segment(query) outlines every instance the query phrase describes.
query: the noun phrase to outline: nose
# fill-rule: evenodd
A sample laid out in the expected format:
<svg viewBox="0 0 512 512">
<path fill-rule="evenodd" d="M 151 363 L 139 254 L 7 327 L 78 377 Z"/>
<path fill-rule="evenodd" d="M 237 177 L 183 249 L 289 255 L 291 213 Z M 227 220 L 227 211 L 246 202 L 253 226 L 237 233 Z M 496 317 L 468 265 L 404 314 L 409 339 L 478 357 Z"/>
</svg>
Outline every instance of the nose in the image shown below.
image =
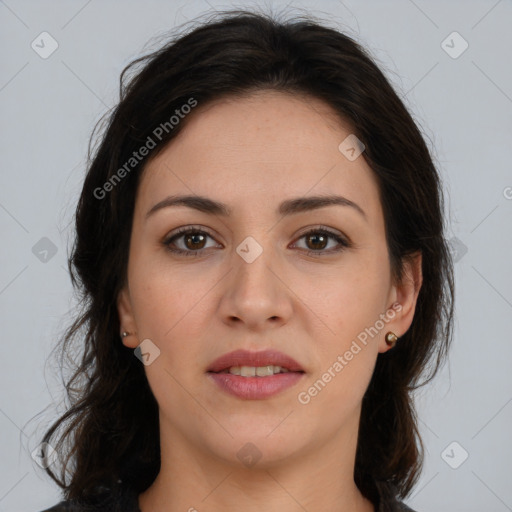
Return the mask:
<svg viewBox="0 0 512 512">
<path fill-rule="evenodd" d="M 220 306 L 220 313 L 224 322 L 232 327 L 236 324 L 254 331 L 260 331 L 270 328 L 276 328 L 287 323 L 291 316 L 293 310 L 292 299 L 293 293 L 288 287 L 283 265 L 279 265 L 279 260 L 269 245 L 260 243 L 264 250 L 253 261 L 250 257 L 246 259 L 235 252 L 233 256 L 233 268 L 226 278 Z"/>
</svg>

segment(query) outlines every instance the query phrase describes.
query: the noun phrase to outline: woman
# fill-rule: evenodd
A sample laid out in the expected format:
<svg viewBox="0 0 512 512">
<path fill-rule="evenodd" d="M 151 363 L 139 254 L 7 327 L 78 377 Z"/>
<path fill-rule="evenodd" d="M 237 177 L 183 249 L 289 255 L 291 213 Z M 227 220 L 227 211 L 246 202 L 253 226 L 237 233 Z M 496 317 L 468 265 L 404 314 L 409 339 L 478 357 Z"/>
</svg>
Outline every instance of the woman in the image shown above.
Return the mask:
<svg viewBox="0 0 512 512">
<path fill-rule="evenodd" d="M 70 261 L 73 284 L 83 291 L 83 311 L 64 338 L 64 351 L 75 337 L 85 344 L 81 364 L 67 386 L 72 406 L 43 436 L 60 456 L 46 471 L 62 488 L 64 501 L 48 510 L 115 510 L 147 512 L 260 510 L 275 511 L 349 510 L 355 512 L 412 510 L 402 503 L 419 478 L 423 455 L 411 391 L 432 379 L 447 353 L 451 340 L 454 290 L 451 258 L 443 234 L 442 185 L 423 138 L 403 103 L 368 54 L 351 38 L 309 18 L 282 22 L 264 14 L 233 11 L 223 13 L 128 66 L 121 76 L 121 97 L 88 170 L 76 215 L 76 239 Z M 125 86 L 125 73 L 141 63 L 141 68 Z"/>
</svg>

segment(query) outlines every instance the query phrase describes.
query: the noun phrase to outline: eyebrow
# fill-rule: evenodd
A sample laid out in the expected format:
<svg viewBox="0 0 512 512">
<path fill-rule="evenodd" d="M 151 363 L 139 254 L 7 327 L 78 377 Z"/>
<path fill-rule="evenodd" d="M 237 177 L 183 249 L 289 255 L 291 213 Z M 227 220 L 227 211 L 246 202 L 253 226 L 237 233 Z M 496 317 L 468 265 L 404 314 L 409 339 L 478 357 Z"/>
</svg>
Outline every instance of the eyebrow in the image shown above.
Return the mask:
<svg viewBox="0 0 512 512">
<path fill-rule="evenodd" d="M 367 222 L 367 216 L 363 209 L 356 203 L 342 196 L 336 195 L 323 195 L 319 196 L 300 197 L 286 200 L 281 203 L 277 209 L 276 214 L 286 216 L 303 212 L 310 211 L 329 206 L 344 206 L 353 208 L 361 214 Z M 230 216 L 233 211 L 225 204 L 203 196 L 193 195 L 176 195 L 167 197 L 153 206 L 146 214 L 146 220 L 155 213 L 163 208 L 179 206 L 185 206 L 211 215 Z"/>
</svg>

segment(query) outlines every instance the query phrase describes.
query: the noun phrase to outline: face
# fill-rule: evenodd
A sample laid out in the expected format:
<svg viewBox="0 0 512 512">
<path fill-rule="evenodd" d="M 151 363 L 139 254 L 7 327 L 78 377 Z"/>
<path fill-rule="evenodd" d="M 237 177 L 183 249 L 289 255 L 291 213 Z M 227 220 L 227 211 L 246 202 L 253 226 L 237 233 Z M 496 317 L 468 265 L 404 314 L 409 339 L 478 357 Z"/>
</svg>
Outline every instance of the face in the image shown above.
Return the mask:
<svg viewBox="0 0 512 512">
<path fill-rule="evenodd" d="M 341 446 L 357 434 L 360 406 L 378 355 L 388 349 L 384 336 L 389 330 L 401 337 L 412 323 L 418 288 L 420 261 L 409 269 L 416 281 L 400 285 L 392 283 L 383 216 L 376 179 L 362 156 L 351 160 L 338 147 L 352 133 L 349 125 L 341 122 L 323 101 L 268 91 L 196 107 L 183 130 L 145 169 L 136 198 L 128 265 L 128 285 L 119 296 L 118 309 L 122 329 L 136 334 L 123 339 L 125 346 L 135 348 L 144 340 L 150 340 L 150 362 L 144 369 L 160 410 L 161 435 L 175 439 L 195 453 L 231 464 L 242 464 L 240 454 L 250 449 L 259 454 L 261 465 L 271 466 L 328 447 Z M 294 359 L 304 371 L 290 378 L 291 385 L 268 397 L 241 396 L 226 392 L 208 370 L 215 358 L 240 348 L 252 352 L 274 349 Z M 225 204 L 228 213 L 202 211 L 184 204 L 158 208 L 148 216 L 149 211 L 168 196 L 195 195 Z M 316 196 L 341 196 L 352 203 L 279 210 L 285 201 Z M 273 379 L 277 377 L 240 377 L 236 379 Z M 191 233 L 177 233 L 181 228 L 191 229 Z"/>
</svg>

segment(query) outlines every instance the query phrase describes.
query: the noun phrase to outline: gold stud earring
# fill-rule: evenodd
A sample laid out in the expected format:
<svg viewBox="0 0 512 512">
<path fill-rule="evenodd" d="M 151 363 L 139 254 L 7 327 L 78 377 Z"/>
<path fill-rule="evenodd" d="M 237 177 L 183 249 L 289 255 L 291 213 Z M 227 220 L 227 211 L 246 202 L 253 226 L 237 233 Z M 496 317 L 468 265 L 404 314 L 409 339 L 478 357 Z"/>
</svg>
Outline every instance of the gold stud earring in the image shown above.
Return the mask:
<svg viewBox="0 0 512 512">
<path fill-rule="evenodd" d="M 398 340 L 398 337 L 392 332 L 388 332 L 385 337 L 385 342 L 386 340 L 387 345 L 393 348 Z"/>
</svg>

